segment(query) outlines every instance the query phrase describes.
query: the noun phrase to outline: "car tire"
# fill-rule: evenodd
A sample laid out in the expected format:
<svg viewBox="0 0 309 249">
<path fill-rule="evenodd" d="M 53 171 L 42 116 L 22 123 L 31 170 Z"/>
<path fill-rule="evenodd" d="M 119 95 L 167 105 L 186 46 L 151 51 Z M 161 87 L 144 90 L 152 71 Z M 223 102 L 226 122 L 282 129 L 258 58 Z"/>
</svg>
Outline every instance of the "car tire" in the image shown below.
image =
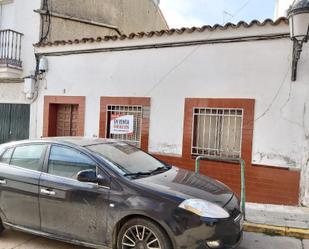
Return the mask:
<svg viewBox="0 0 309 249">
<path fill-rule="evenodd" d="M 1 218 L 0 221 L 0 234 L 2 234 L 4 232 L 5 228 L 3 225 Z"/>
<path fill-rule="evenodd" d="M 117 241 L 117 249 L 127 249 L 144 248 L 148 248 L 147 244 L 151 247 L 163 249 L 172 249 L 171 245 L 170 240 L 163 229 L 158 225 L 150 220 L 141 218 L 135 218 L 126 222 L 121 228 L 118 234 Z"/>
</svg>

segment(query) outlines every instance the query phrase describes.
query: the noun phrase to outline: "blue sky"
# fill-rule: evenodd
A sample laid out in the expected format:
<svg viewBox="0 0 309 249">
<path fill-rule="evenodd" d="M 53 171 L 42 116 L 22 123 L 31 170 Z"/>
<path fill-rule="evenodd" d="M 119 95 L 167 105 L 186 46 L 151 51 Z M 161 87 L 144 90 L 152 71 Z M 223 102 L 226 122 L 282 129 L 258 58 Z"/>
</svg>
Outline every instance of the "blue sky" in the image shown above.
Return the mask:
<svg viewBox="0 0 309 249">
<path fill-rule="evenodd" d="M 249 22 L 254 19 L 261 20 L 268 18 L 273 18 L 276 0 L 161 0 L 160 6 L 169 24 L 170 28 L 185 27 L 209 25 L 213 25 L 217 23 L 222 24 L 225 22 L 231 22 L 236 23 L 241 20 Z"/>
</svg>

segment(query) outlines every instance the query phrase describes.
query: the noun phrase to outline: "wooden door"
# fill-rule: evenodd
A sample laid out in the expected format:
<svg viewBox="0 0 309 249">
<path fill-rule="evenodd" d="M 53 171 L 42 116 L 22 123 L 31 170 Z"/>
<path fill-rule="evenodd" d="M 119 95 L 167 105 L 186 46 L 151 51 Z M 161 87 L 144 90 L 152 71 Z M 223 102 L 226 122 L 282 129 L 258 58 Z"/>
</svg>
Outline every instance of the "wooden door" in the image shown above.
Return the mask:
<svg viewBox="0 0 309 249">
<path fill-rule="evenodd" d="M 57 106 L 57 116 L 56 131 L 56 135 L 59 136 L 75 136 L 77 135 L 78 121 L 78 105 L 66 104 L 61 104 Z"/>
</svg>

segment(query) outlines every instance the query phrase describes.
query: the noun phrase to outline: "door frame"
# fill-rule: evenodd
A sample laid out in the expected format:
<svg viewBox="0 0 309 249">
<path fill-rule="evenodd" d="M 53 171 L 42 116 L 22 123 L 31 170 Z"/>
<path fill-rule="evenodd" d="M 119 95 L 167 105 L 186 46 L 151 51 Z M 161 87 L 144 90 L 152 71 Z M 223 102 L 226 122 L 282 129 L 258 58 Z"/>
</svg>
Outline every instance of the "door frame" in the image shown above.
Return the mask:
<svg viewBox="0 0 309 249">
<path fill-rule="evenodd" d="M 62 104 L 67 104 L 78 105 L 78 119 L 77 136 L 84 136 L 84 132 L 85 112 L 85 96 L 44 96 L 44 106 L 43 129 L 43 137 L 45 137 L 54 136 L 55 132 L 56 112 L 54 107 L 53 109 L 53 105 Z"/>
</svg>

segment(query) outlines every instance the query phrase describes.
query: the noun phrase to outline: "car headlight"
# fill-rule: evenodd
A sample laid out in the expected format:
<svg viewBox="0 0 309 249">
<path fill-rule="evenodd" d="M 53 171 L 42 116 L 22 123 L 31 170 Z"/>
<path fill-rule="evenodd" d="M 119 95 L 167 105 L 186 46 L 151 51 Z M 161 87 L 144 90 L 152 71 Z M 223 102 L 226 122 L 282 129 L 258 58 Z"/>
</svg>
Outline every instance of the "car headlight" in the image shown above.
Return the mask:
<svg viewBox="0 0 309 249">
<path fill-rule="evenodd" d="M 179 207 L 186 210 L 198 215 L 202 217 L 213 218 L 229 218 L 229 216 L 228 212 L 224 210 L 224 209 L 217 205 L 202 199 L 187 199 L 180 204 Z"/>
</svg>

